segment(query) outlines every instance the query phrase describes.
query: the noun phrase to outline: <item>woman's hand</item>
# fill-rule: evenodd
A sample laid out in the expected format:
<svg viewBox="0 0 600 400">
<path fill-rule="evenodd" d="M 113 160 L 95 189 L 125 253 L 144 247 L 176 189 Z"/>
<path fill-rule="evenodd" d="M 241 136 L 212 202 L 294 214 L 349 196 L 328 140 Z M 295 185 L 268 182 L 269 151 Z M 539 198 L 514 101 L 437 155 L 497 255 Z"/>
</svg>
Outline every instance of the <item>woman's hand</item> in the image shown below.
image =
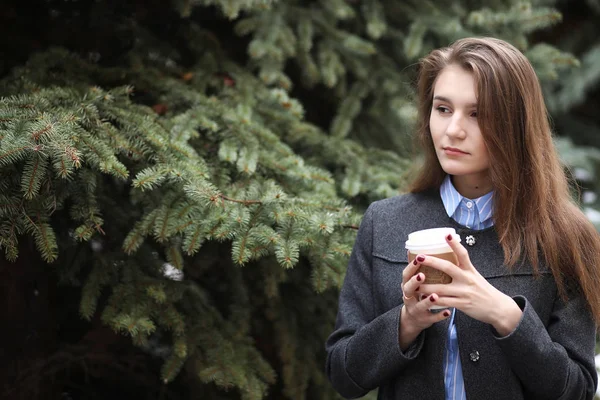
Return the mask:
<svg viewBox="0 0 600 400">
<path fill-rule="evenodd" d="M 448 284 L 427 284 L 420 286 L 420 291 L 435 296 L 439 296 L 435 304 L 447 307 L 454 307 L 475 319 L 492 325 L 500 335 L 505 336 L 512 332 L 518 324 L 521 318 L 522 312 L 513 299 L 501 292 L 489 283 L 475 268 L 472 264 L 466 249 L 449 235 L 446 240 L 458 258 L 458 265 L 432 256 L 420 255 L 420 264 L 429 266 L 444 272 L 452 277 L 452 282 Z"/>
<path fill-rule="evenodd" d="M 420 259 L 416 259 L 403 270 L 402 289 L 404 304 L 401 310 L 400 320 L 399 343 L 402 350 L 406 350 L 419 334 L 423 330 L 429 327 L 433 324 L 450 316 L 449 310 L 445 310 L 439 313 L 431 313 L 428 309 L 435 305 L 438 298 L 437 294 L 433 294 L 424 299 L 419 302 L 420 286 L 424 279 L 424 273 L 417 273 L 420 266 Z"/>
</svg>

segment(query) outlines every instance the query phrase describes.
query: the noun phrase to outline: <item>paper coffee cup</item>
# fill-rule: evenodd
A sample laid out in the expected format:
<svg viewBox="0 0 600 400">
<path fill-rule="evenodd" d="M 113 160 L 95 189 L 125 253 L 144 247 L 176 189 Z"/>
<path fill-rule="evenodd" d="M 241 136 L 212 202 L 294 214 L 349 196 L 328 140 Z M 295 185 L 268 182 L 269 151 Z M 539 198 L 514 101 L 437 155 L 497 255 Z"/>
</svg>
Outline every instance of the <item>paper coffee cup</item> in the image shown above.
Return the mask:
<svg viewBox="0 0 600 400">
<path fill-rule="evenodd" d="M 454 228 L 435 228 L 412 232 L 408 235 L 408 239 L 405 244 L 405 247 L 408 251 L 408 257 L 409 263 L 413 261 L 417 255 L 421 254 L 430 255 L 447 260 L 458 265 L 458 260 L 456 255 L 447 243 L 445 238 L 450 234 L 453 236 L 453 240 L 461 241 L 460 237 L 456 232 Z M 418 271 L 425 274 L 425 281 L 422 283 L 433 284 L 446 284 L 451 282 L 452 278 L 443 272 L 427 266 L 422 265 Z M 431 309 L 442 309 L 448 307 L 438 306 L 432 306 Z"/>
</svg>

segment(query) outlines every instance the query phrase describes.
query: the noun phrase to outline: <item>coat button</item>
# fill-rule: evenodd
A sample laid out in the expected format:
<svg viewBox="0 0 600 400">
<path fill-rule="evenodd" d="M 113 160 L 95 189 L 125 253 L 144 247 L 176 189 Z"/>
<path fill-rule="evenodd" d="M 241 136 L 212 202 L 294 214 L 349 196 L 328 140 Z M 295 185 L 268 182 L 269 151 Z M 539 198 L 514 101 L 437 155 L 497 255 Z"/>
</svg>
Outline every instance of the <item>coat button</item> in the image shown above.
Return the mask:
<svg viewBox="0 0 600 400">
<path fill-rule="evenodd" d="M 474 362 L 478 362 L 480 358 L 479 352 L 475 350 L 476 351 L 472 351 L 469 355 L 471 361 Z"/>
<path fill-rule="evenodd" d="M 465 238 L 465 240 L 466 244 L 470 246 L 474 246 L 476 242 L 476 240 L 474 236 L 472 235 L 470 235 Z"/>
</svg>

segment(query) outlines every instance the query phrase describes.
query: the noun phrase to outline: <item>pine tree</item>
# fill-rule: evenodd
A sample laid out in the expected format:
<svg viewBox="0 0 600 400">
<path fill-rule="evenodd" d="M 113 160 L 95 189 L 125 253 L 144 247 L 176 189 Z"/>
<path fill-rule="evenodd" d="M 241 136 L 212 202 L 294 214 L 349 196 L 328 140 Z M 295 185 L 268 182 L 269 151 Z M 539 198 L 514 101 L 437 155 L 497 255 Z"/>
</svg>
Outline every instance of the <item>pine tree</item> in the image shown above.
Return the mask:
<svg viewBox="0 0 600 400">
<path fill-rule="evenodd" d="M 5 178 L 0 182 L 1 246 L 6 261 L 17 262 L 30 242 L 60 278 L 59 291 L 77 287 L 80 319 L 92 321 L 97 318 L 114 332 L 129 337 L 132 344 L 162 361 L 157 381 L 174 387 L 183 374 L 207 398 L 242 398 L 337 399 L 324 374 L 324 341 L 332 329 L 337 309 L 337 295 L 363 210 L 369 202 L 402 192 L 413 159 L 410 138 L 416 115 L 413 93 L 414 64 L 424 53 L 464 36 L 491 35 L 507 39 L 524 51 L 547 86 L 579 62 L 572 56 L 544 43 L 529 45 L 529 34 L 560 22 L 561 14 L 539 2 L 456 2 L 448 6 L 429 1 L 359 1 L 177 0 L 172 5 L 98 2 L 73 2 L 50 1 L 37 21 L 71 33 L 50 38 L 42 52 L 29 51 L 23 63 L 16 54 L 11 64 L 5 64 L 0 90 L 0 167 Z M 6 394 L 29 390 L 31 373 L 18 374 Z"/>
</svg>

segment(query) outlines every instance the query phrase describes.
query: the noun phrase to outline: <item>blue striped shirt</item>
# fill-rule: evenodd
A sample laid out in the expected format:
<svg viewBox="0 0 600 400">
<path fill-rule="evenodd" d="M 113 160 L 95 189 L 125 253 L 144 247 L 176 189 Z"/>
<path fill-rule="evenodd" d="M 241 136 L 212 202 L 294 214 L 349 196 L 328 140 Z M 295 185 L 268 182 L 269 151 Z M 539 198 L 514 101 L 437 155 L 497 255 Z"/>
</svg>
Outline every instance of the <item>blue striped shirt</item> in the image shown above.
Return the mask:
<svg viewBox="0 0 600 400">
<path fill-rule="evenodd" d="M 483 196 L 473 200 L 462 197 L 454 187 L 449 176 L 447 175 L 440 188 L 440 194 L 448 216 L 460 224 L 474 230 L 480 230 L 488 227 L 493 226 L 492 211 L 493 213 L 493 192 L 490 192 Z M 456 325 L 454 324 L 455 310 L 453 310 L 449 324 L 447 344 L 444 361 L 445 400 L 466 400 L 461 361 L 459 355 L 458 343 Z"/>
</svg>

